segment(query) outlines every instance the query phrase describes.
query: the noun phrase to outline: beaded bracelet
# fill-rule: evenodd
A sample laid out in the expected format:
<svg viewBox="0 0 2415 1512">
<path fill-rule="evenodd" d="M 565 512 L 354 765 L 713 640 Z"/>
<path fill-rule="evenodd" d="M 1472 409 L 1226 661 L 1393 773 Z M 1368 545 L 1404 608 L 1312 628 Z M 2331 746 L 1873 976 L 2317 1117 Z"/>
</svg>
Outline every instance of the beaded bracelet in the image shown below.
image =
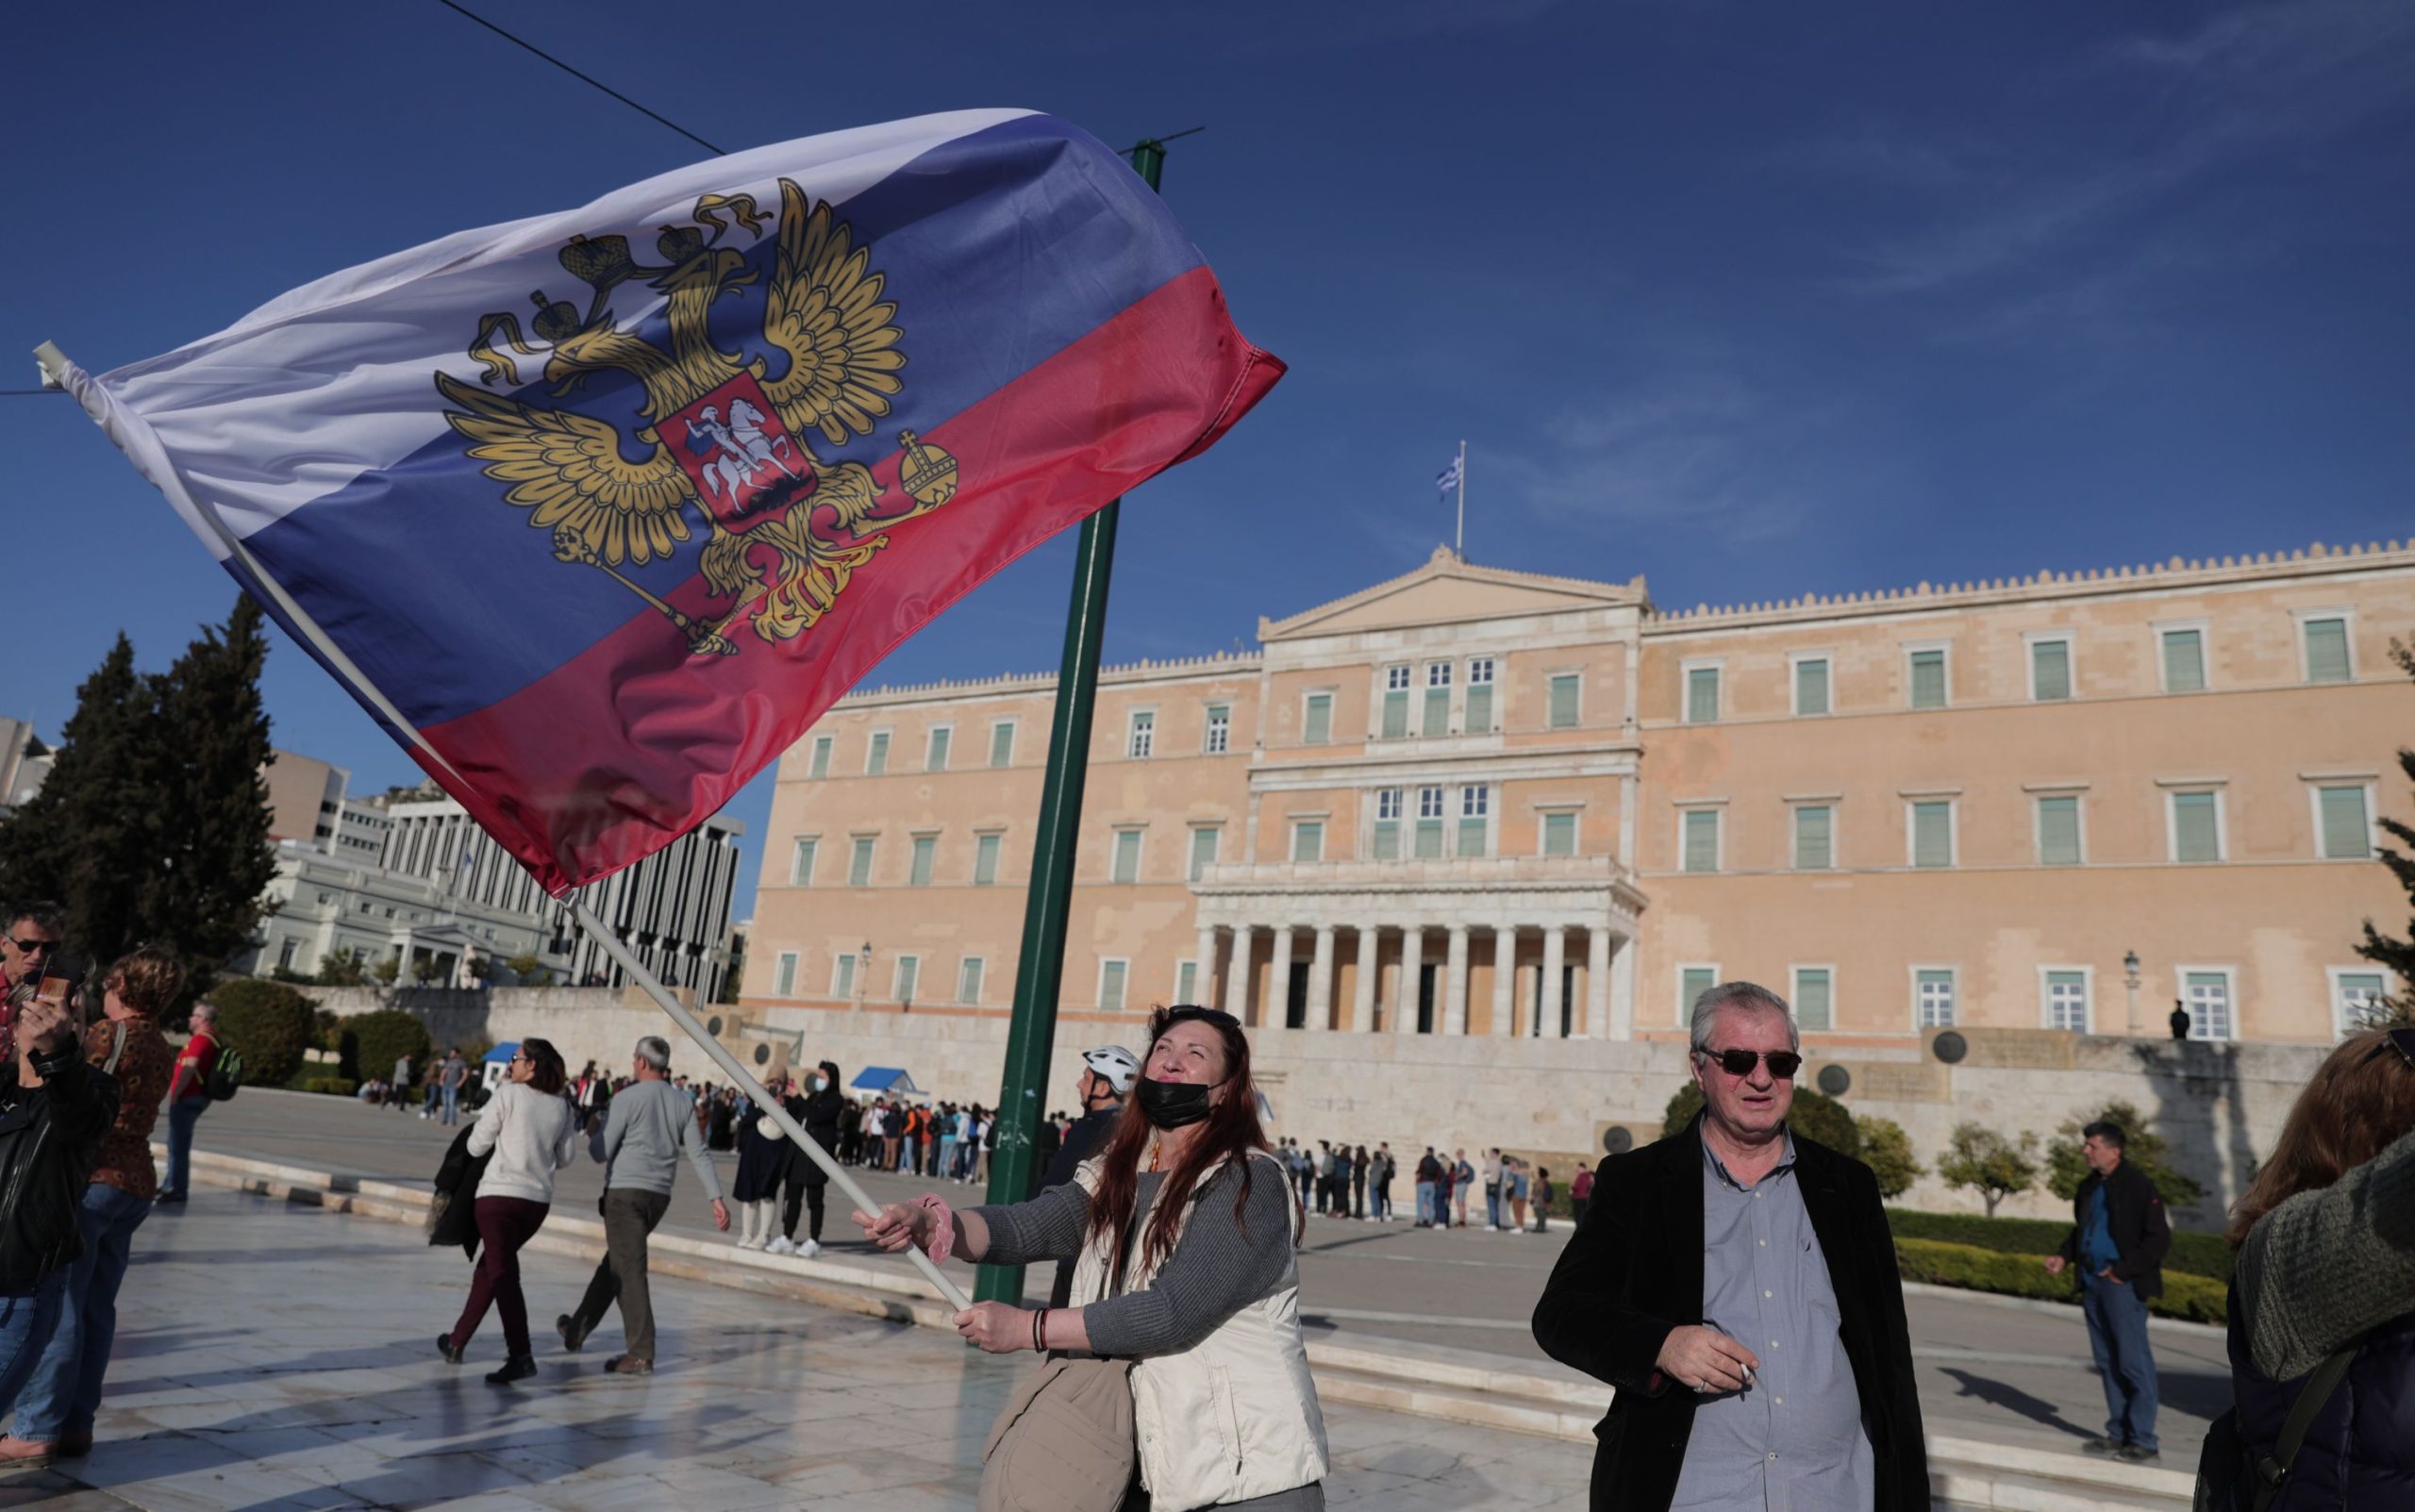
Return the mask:
<svg viewBox="0 0 2415 1512">
<path fill-rule="evenodd" d="M 1050 1309 L 1043 1306 L 1035 1313 L 1033 1331 L 1033 1346 L 1036 1352 L 1045 1353 L 1044 1335 L 1045 1321 Z"/>
</svg>

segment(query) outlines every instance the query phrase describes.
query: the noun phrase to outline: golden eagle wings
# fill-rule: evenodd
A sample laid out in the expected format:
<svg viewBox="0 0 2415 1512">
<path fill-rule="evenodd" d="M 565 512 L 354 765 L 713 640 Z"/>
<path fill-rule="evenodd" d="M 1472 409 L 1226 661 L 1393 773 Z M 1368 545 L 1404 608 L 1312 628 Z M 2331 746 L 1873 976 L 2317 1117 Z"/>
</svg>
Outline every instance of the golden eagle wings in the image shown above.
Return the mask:
<svg viewBox="0 0 2415 1512">
<path fill-rule="evenodd" d="M 508 502 L 531 509 L 533 527 L 573 530 L 601 560 L 615 567 L 629 560 L 642 565 L 691 537 L 681 508 L 693 496 L 689 479 L 658 441 L 644 461 L 631 462 L 621 452 L 619 432 L 610 424 L 571 411 L 534 407 L 512 398 L 491 395 L 440 372 L 435 378 L 440 390 L 466 412 L 449 412 L 446 418 L 471 443 L 467 454 L 487 463 L 487 474 L 508 485 Z"/>
</svg>

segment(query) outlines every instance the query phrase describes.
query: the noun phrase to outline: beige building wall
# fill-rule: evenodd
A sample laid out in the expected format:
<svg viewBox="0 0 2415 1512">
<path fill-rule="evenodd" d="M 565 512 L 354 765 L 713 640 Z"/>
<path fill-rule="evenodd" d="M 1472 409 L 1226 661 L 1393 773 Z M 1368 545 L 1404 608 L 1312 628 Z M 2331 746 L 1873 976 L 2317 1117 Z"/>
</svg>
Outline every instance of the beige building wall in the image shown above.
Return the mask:
<svg viewBox="0 0 2415 1512">
<path fill-rule="evenodd" d="M 349 777 L 348 771 L 310 757 L 279 750 L 261 771 L 267 785 L 272 843 L 291 842 L 331 854 Z"/>
</svg>

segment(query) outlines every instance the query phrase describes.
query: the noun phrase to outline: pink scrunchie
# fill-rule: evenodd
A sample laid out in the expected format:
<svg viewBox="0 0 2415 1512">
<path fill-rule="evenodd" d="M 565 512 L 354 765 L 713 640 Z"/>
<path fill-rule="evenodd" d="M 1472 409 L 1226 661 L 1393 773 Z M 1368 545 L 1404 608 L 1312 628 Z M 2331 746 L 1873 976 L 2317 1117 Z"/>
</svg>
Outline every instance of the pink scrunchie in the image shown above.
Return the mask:
<svg viewBox="0 0 2415 1512">
<path fill-rule="evenodd" d="M 954 1226 L 952 1213 L 948 1204 L 937 1194 L 924 1194 L 908 1205 L 930 1209 L 937 1217 L 933 1237 L 924 1252 L 934 1263 L 944 1263 L 952 1254 L 954 1238 Z"/>
</svg>

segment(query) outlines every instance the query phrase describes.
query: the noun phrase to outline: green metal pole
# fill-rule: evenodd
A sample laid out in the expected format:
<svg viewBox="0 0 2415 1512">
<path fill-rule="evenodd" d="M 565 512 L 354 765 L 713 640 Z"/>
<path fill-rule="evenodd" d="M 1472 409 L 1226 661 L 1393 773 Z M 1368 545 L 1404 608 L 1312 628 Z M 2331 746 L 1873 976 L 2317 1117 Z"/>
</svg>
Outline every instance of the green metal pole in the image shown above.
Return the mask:
<svg viewBox="0 0 2415 1512">
<path fill-rule="evenodd" d="M 1034 851 L 987 1198 L 992 1205 L 1024 1201 L 1037 1176 L 1035 1135 L 1043 1120 L 1073 887 L 1075 854 L 1120 504 L 1120 499 L 1096 511 L 1081 526 Z M 978 1271 L 975 1298 L 1022 1304 L 1024 1272 L 1023 1266 L 984 1265 Z M 1132 163 L 1154 191 L 1158 188 L 1165 148 L 1154 139 L 1132 149 Z"/>
</svg>

